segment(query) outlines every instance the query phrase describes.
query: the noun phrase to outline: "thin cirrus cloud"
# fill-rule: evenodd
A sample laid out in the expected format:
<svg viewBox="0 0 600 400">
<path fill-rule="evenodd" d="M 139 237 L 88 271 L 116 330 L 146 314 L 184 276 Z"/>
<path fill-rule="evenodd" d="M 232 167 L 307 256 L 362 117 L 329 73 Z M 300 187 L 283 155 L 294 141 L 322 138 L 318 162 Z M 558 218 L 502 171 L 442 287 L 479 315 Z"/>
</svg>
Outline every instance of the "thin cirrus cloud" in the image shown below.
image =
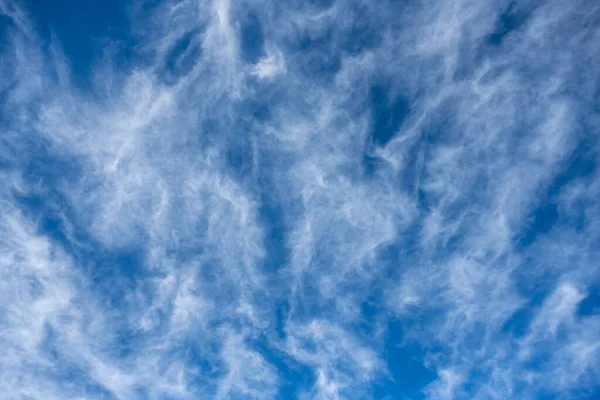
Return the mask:
<svg viewBox="0 0 600 400">
<path fill-rule="evenodd" d="M 597 169 L 600 98 L 600 81 L 594 68 L 600 61 L 599 6 L 590 1 L 384 2 L 349 1 L 216 1 L 45 2 L 0 0 L 0 247 L 0 390 L 8 399 L 481 399 L 594 398 L 600 391 L 599 249 L 600 177 Z"/>
</svg>

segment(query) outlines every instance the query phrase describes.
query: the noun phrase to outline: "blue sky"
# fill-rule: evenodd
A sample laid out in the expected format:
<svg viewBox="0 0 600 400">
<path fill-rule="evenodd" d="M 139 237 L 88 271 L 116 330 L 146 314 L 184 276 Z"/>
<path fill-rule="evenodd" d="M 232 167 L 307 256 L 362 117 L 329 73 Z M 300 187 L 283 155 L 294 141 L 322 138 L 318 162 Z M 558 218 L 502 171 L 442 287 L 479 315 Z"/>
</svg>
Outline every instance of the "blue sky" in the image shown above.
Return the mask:
<svg viewBox="0 0 600 400">
<path fill-rule="evenodd" d="M 600 156 L 600 4 L 593 1 L 212 0 L 149 1 L 0 0 L 0 390 L 4 399 L 174 400 L 179 399 L 600 399 Z"/>
</svg>

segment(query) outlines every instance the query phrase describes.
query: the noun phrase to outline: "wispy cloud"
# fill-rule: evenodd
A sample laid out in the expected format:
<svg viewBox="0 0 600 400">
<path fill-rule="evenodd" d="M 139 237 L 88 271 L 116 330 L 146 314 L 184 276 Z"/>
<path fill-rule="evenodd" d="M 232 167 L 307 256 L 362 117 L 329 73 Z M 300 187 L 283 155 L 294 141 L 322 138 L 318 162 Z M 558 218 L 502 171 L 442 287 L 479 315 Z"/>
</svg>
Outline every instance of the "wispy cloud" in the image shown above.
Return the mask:
<svg viewBox="0 0 600 400">
<path fill-rule="evenodd" d="M 125 26 L 116 26 L 116 16 L 81 14 L 109 27 L 99 36 L 67 18 L 78 5 L 50 9 L 23 2 L 0 0 L 0 188 L 0 345 L 0 390 L 13 399 L 370 398 L 537 398 L 543 394 L 582 399 L 599 392 L 600 324 L 594 297 L 600 283 L 598 264 L 598 133 L 600 30 L 595 24 L 600 8 L 591 2 L 374 2 L 347 0 L 278 3 L 269 1 L 134 1 L 117 7 Z M 407 371 L 415 362 L 428 374 L 418 381 Z M 88 60 L 76 45 L 100 52 Z"/>
</svg>

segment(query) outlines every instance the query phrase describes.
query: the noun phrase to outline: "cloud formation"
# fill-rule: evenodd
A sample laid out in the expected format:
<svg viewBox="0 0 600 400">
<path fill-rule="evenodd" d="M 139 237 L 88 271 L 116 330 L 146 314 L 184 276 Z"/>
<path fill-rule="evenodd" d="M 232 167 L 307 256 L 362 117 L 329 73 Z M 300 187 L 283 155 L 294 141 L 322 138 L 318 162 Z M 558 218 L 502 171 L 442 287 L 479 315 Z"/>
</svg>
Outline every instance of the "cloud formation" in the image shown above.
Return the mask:
<svg viewBox="0 0 600 400">
<path fill-rule="evenodd" d="M 594 67 L 600 63 L 600 6 L 590 1 L 418 1 L 319 0 L 280 2 L 261 0 L 142 1 L 44 5 L 26 1 L 0 0 L 0 345 L 0 389 L 9 399 L 483 399 L 592 398 L 600 393 L 600 345 L 599 194 L 600 79 Z"/>
</svg>

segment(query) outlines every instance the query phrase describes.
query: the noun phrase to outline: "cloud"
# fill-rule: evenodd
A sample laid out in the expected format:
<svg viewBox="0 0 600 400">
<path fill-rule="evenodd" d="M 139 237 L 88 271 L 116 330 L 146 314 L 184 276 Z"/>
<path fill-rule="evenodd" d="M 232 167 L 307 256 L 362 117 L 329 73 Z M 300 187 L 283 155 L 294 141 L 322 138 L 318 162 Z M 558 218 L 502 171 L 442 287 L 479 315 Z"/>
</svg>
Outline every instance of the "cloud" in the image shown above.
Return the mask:
<svg viewBox="0 0 600 400">
<path fill-rule="evenodd" d="M 5 353 L 0 358 L 0 387 L 11 399 L 365 398 L 537 398 L 544 395 L 580 398 L 596 393 L 600 342 L 595 292 L 598 287 L 598 142 L 598 28 L 593 24 L 599 8 L 587 2 L 440 2 L 292 1 L 284 7 L 272 1 L 133 1 L 117 11 L 124 19 L 99 12 L 67 20 L 75 11 L 0 0 L 0 75 L 0 265 L 0 340 Z M 110 28 L 98 37 L 89 18 Z M 87 58 L 84 48 L 99 53 Z"/>
<path fill-rule="evenodd" d="M 287 347 L 290 354 L 295 358 L 312 366 L 315 370 L 317 375 L 314 390 L 314 397 L 326 399 L 331 398 L 345 398 L 349 396 L 361 397 L 361 386 L 373 378 L 374 374 L 380 371 L 382 367 L 381 361 L 373 350 L 364 346 L 349 332 L 340 327 L 321 320 L 313 320 L 309 323 L 301 326 L 296 325 L 290 326 Z"/>
<path fill-rule="evenodd" d="M 262 79 L 269 79 L 286 72 L 285 71 L 285 64 L 280 53 L 275 50 L 270 55 L 260 58 L 256 64 L 253 69 L 253 74 Z"/>
</svg>

